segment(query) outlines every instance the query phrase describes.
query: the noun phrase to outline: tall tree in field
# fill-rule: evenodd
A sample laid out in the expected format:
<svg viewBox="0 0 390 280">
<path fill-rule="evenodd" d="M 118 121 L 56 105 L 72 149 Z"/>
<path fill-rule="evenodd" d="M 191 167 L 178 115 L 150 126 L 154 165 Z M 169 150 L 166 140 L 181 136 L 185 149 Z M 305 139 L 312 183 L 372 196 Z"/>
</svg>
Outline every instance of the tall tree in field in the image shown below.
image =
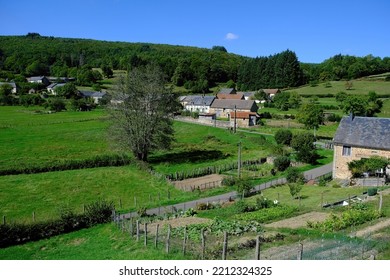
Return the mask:
<svg viewBox="0 0 390 280">
<path fill-rule="evenodd" d="M 310 129 L 314 129 L 312 128 L 318 129 L 321 124 L 323 124 L 324 120 L 324 113 L 322 107 L 314 100 L 310 100 L 310 102 L 308 103 L 303 104 L 300 108 L 298 112 L 297 117 L 298 122 L 299 122 L 305 125 L 305 128 Z"/>
<path fill-rule="evenodd" d="M 115 89 L 112 93 L 112 103 L 108 107 L 111 123 L 109 134 L 114 144 L 123 150 L 131 151 L 138 160 L 147 161 L 149 154 L 154 150 L 162 148 L 169 148 L 174 139 L 173 120 L 173 113 L 177 111 L 179 105 L 177 97 L 171 90 L 165 87 L 162 71 L 156 66 L 147 65 L 146 67 L 133 69 L 127 76 L 120 79 Z"/>
</svg>

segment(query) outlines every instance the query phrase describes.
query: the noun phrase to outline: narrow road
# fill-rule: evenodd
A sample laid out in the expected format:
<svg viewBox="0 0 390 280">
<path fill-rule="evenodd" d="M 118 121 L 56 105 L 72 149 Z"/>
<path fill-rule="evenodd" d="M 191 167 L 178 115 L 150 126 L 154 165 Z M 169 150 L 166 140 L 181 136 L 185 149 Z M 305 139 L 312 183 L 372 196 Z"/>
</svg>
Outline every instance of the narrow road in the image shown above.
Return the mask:
<svg viewBox="0 0 390 280">
<path fill-rule="evenodd" d="M 168 206 L 164 206 L 156 208 L 148 209 L 147 214 L 151 215 L 155 214 L 156 215 L 164 214 L 165 209 L 180 209 L 185 210 L 191 208 L 196 208 L 197 204 L 203 203 L 224 202 L 229 201 L 229 199 L 237 197 L 237 191 L 231 192 L 219 195 L 181 203 L 176 204 Z M 333 163 L 328 164 L 309 170 L 304 173 L 305 178 L 309 180 L 314 179 L 329 173 L 332 172 Z M 268 188 L 272 186 L 284 184 L 286 183 L 286 178 L 280 178 L 256 186 L 254 188 L 257 192 Z M 121 220 L 126 219 L 137 216 L 137 212 L 131 212 L 133 213 L 120 214 L 118 218 Z"/>
</svg>

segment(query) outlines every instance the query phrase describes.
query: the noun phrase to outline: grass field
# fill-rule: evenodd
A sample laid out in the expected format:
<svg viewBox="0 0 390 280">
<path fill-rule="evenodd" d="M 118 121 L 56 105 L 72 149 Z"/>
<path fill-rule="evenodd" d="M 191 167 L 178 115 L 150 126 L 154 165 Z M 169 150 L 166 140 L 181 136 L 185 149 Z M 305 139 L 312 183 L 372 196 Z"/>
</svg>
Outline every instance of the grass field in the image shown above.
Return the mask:
<svg viewBox="0 0 390 280">
<path fill-rule="evenodd" d="M 303 96 L 308 95 L 317 95 L 319 96 L 327 94 L 332 94 L 334 95 L 341 91 L 345 92 L 349 94 L 357 94 L 366 95 L 370 91 L 375 91 L 379 96 L 384 95 L 390 95 L 390 82 L 380 81 L 375 81 L 364 79 L 359 80 L 352 80 L 353 85 L 351 89 L 347 90 L 345 85 L 346 81 L 333 81 L 329 82 L 330 87 L 326 87 L 327 83 L 319 83 L 316 87 L 309 86 L 305 86 L 298 88 L 290 90 L 298 93 Z"/>
<path fill-rule="evenodd" d="M 31 242 L 23 245 L 10 247 L 4 249 L 0 249 L 0 260 L 130 260 L 161 260 L 188 259 L 189 256 L 184 257 L 181 253 L 175 253 L 165 254 L 161 248 L 155 249 L 151 246 L 144 248 L 142 241 L 138 243 L 130 239 L 128 235 L 123 233 L 113 224 L 105 224 L 75 232 L 35 242 Z"/>
</svg>

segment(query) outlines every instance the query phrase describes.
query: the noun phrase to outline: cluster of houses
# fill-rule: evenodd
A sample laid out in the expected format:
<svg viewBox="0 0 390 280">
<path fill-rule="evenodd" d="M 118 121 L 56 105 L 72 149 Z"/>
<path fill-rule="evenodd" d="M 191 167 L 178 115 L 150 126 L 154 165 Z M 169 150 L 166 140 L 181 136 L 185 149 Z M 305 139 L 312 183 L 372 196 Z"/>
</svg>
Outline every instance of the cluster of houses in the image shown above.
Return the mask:
<svg viewBox="0 0 390 280">
<path fill-rule="evenodd" d="M 199 118 L 212 120 L 223 119 L 236 122 L 237 127 L 248 127 L 256 124 L 259 117 L 258 113 L 258 103 L 262 101 L 251 99 L 255 92 L 238 92 L 233 88 L 223 88 L 214 96 L 199 95 L 181 96 L 180 101 L 184 109 L 190 112 L 198 112 Z M 271 99 L 276 93 L 281 91 L 274 89 L 270 90 L 266 89 L 263 91 L 266 92 Z"/>
<path fill-rule="evenodd" d="M 76 80 L 75 78 L 61 77 L 39 76 L 28 77 L 27 80 L 28 83 L 34 83 L 43 85 L 45 87 L 48 94 L 55 95 L 57 94 L 57 89 L 63 86 L 69 82 L 75 82 Z M 79 90 L 80 97 L 91 98 L 94 100 L 94 103 L 98 104 L 99 100 L 106 94 L 104 92 Z M 11 86 L 13 94 L 17 94 L 18 90 L 17 84 L 14 82 L 0 82 L 0 86 L 3 84 L 7 84 Z M 37 91 L 33 88 L 31 88 L 28 93 L 33 95 Z"/>
</svg>

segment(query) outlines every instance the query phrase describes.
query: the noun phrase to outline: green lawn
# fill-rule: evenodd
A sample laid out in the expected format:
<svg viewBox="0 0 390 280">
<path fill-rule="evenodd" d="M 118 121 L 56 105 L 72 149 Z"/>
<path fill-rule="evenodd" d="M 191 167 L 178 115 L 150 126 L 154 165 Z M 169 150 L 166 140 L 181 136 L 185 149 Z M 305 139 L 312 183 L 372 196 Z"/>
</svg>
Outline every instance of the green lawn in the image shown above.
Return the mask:
<svg viewBox="0 0 390 280">
<path fill-rule="evenodd" d="M 97 155 L 111 153 L 105 138 L 105 129 L 107 124 L 104 120 L 104 112 L 100 110 L 89 112 L 64 112 L 52 114 L 44 114 L 36 113 L 33 108 L 13 107 L 0 107 L 0 140 L 2 147 L 0 151 L 0 170 L 15 167 L 40 165 L 68 159 L 81 159 L 90 158 Z"/>
</svg>

